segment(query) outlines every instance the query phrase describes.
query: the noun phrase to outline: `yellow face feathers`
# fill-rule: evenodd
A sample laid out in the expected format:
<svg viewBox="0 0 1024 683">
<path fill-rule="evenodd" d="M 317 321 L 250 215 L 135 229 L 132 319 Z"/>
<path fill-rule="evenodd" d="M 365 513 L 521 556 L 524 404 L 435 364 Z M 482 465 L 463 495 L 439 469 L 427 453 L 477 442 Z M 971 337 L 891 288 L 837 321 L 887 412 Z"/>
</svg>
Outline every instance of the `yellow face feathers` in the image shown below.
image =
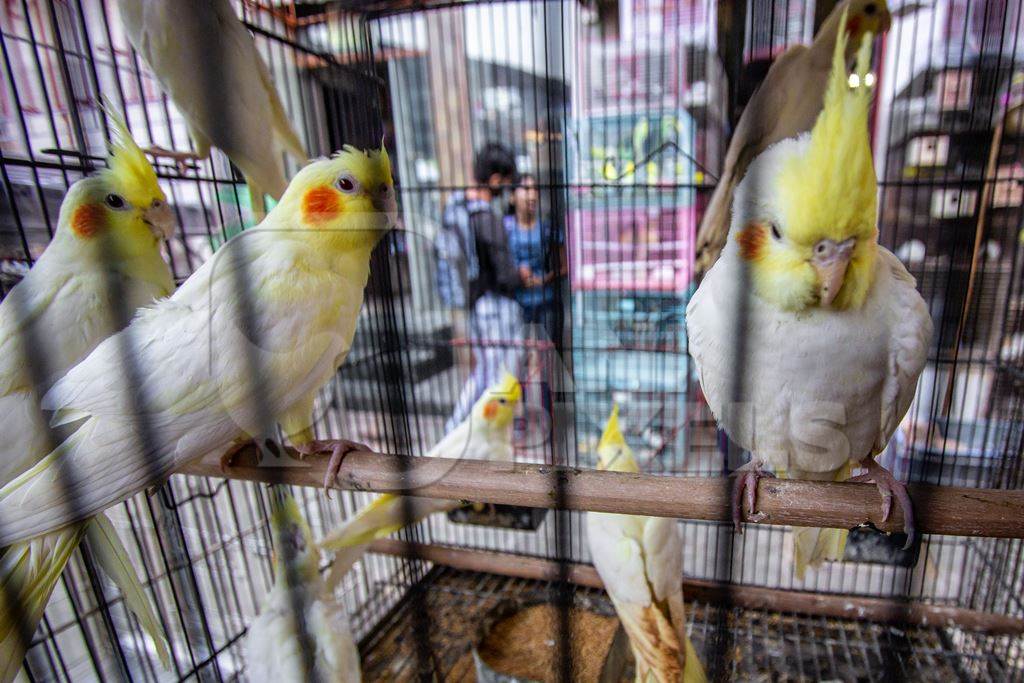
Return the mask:
<svg viewBox="0 0 1024 683">
<path fill-rule="evenodd" d="M 157 181 L 157 175 L 142 151 L 132 138 L 120 116 L 107 106 L 105 110 L 111 121 L 112 133 L 107 160 L 108 167 L 73 184 L 62 202 L 59 233 L 61 239 L 75 239 L 79 249 L 118 265 L 144 280 L 161 284 L 168 294 L 173 288 L 173 281 L 160 255 L 159 243 L 173 234 L 175 223 L 173 214 Z"/>
<path fill-rule="evenodd" d="M 521 386 L 516 377 L 509 372 L 505 372 L 499 382 L 491 388 L 491 393 L 497 396 L 506 396 L 512 403 L 517 403 L 521 400 L 522 394 Z"/>
<path fill-rule="evenodd" d="M 390 159 L 386 149 L 382 147 L 378 150 L 372 150 L 362 151 L 351 145 L 344 145 L 341 151 L 337 152 L 333 158 L 344 163 L 346 168 L 367 187 L 377 186 L 382 184 L 393 185 L 393 180 Z"/>
<path fill-rule="evenodd" d="M 314 161 L 302 169 L 293 179 L 274 214 L 298 215 L 302 226 L 324 234 L 329 242 L 340 248 L 359 246 L 372 247 L 395 222 L 397 210 L 390 160 L 384 149 L 363 152 L 347 145 L 331 158 Z"/>
<path fill-rule="evenodd" d="M 635 458 L 622 433 L 619 424 L 619 407 L 615 403 L 609 416 L 597 448 L 599 460 L 597 469 L 624 472 L 635 472 L 639 471 Z"/>
<path fill-rule="evenodd" d="M 735 226 L 734 236 L 740 257 L 751 265 L 752 281 L 759 296 L 787 310 L 798 310 L 817 305 L 841 309 L 861 306 L 873 281 L 877 243 L 877 185 L 868 132 L 871 89 L 863 85 L 870 70 L 871 34 L 864 35 L 857 55 L 856 80 L 847 73 L 844 56 L 848 35 L 841 31 L 836 43 L 823 109 L 811 131 L 799 138 L 782 141 L 765 152 L 749 169 L 740 224 Z"/>
<path fill-rule="evenodd" d="M 522 389 L 517 379 L 510 373 L 506 372 L 499 381 L 490 387 L 478 401 L 475 410 L 476 417 L 496 428 L 504 428 L 511 424 L 518 404 L 522 396 Z"/>
</svg>

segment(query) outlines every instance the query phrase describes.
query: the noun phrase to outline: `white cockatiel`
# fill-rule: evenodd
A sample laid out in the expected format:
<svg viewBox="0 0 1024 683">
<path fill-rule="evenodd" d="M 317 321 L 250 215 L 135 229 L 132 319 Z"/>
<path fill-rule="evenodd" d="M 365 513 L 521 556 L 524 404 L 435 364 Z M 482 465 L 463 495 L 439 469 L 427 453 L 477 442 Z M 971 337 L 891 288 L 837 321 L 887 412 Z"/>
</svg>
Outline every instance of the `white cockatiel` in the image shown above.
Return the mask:
<svg viewBox="0 0 1024 683">
<path fill-rule="evenodd" d="M 586 514 L 588 541 L 592 559 L 610 597 L 629 640 L 635 662 L 635 680 L 639 683 L 654 681 L 660 683 L 694 683 L 707 680 L 702 665 L 687 634 L 682 585 L 683 542 L 677 519 L 594 512 Z M 638 465 L 620 430 L 617 404 L 608 419 L 598 447 L 598 469 L 619 472 L 639 472 Z"/>
<path fill-rule="evenodd" d="M 130 42 L 158 79 L 161 86 L 184 116 L 196 150 L 194 154 L 153 148 L 152 153 L 181 160 L 208 158 L 211 146 L 221 149 L 245 176 L 257 217 L 262 218 L 264 210 L 263 193 L 279 200 L 287 185 L 282 149 L 302 163 L 308 158 L 305 148 L 290 123 L 266 65 L 258 52 L 251 34 L 234 12 L 228 0 L 119 0 L 120 16 Z"/>
<path fill-rule="evenodd" d="M 0 303 L 0 433 L 6 434 L 0 445 L 0 486 L 35 464 L 52 446 L 38 402 L 49 386 L 127 322 L 136 309 L 173 292 L 174 279 L 160 252 L 160 244 L 174 233 L 174 217 L 157 182 L 157 175 L 118 117 L 110 113 L 113 134 L 108 169 L 74 183 L 64 197 L 54 238 L 23 280 Z M 36 355 L 45 377 L 33 378 L 26 357 Z M 112 290 L 117 290 L 119 311 L 110 301 Z"/>
<path fill-rule="evenodd" d="M 275 582 L 262 604 L 258 616 L 249 626 L 244 645 L 246 679 L 259 683 L 302 683 L 310 679 L 323 683 L 359 683 L 361 676 L 359 656 L 343 602 L 332 593 L 319 571 L 320 554 L 306 522 L 292 497 L 286 494 L 272 515 L 275 549 Z M 297 627 L 296 608 L 303 609 L 302 621 L 308 645 L 305 656 Z"/>
<path fill-rule="evenodd" d="M 36 466 L 0 490 L 0 546 L 26 539 L 94 514 L 164 479 L 189 460 L 220 451 L 244 436 L 263 435 L 276 421 L 300 451 L 332 450 L 328 484 L 351 443 L 311 441 L 314 396 L 334 375 L 350 349 L 367 281 L 372 249 L 396 220 L 396 204 L 389 161 L 385 150 L 364 152 L 348 147 L 333 157 L 312 162 L 296 175 L 280 202 L 260 225 L 236 236 L 199 269 L 171 297 L 141 311 L 129 326 L 103 343 L 50 390 L 43 405 L 56 412 L 55 423 L 77 426 L 76 431 Z M 68 508 L 72 493 L 60 483 L 65 476 L 79 483 L 74 492 L 75 511 Z"/>
<path fill-rule="evenodd" d="M 118 116 L 109 110 L 112 132 L 108 168 L 74 183 L 64 197 L 54 238 L 24 279 L 0 303 L 0 434 L 0 486 L 7 483 L 47 456 L 58 436 L 50 431 L 39 400 L 56 380 L 126 323 L 137 308 L 173 292 L 173 277 L 160 252 L 162 241 L 173 235 L 174 219 L 154 171 Z M 165 667 L 170 663 L 163 630 L 136 576 L 127 553 L 110 522 L 102 516 L 87 528 L 77 525 L 8 549 L 0 560 L 0 683 L 13 679 L 25 655 L 24 640 L 34 633 L 62 569 L 84 534 L 89 536 L 94 558 L 121 589 L 130 608 L 153 639 Z"/>
<path fill-rule="evenodd" d="M 926 357 L 933 326 L 926 305 L 903 264 L 877 242 L 877 187 L 868 134 L 870 87 L 850 87 L 845 61 L 845 34 L 839 35 L 824 108 L 811 132 L 776 144 L 756 159 L 737 190 L 728 245 L 689 303 L 686 320 L 690 347 L 710 408 L 731 438 L 754 455 L 755 468 L 742 476 L 734 500 L 734 519 L 739 527 L 741 494 L 746 487 L 749 512 L 753 515 L 756 481 L 763 461 L 788 478 L 825 480 L 842 479 L 850 465 L 868 468 L 868 474 L 852 480 L 874 482 L 881 490 L 885 517 L 895 495 L 906 516 L 909 544 L 913 539 L 912 509 L 904 486 L 875 462 L 910 406 Z M 800 530 L 797 539 L 797 565 L 842 554 L 843 540 Z M 858 56 L 857 72 L 862 85 L 870 65 L 870 36 L 866 36 Z"/>
<path fill-rule="evenodd" d="M 498 382 L 487 389 L 474 405 L 469 417 L 445 436 L 426 453 L 427 457 L 513 462 L 512 429 L 515 411 L 522 396 L 521 386 L 514 376 L 506 372 Z M 385 537 L 407 525 L 416 522 L 436 513 L 443 513 L 460 508 L 464 504 L 457 500 L 383 494 L 320 541 L 321 548 L 337 552 L 331 574 L 339 579 L 363 553 L 372 540 Z"/>
<path fill-rule="evenodd" d="M 730 140 L 722 172 L 701 221 L 696 245 L 696 271 L 702 275 L 714 264 L 727 240 L 734 193 L 752 161 L 773 144 L 809 131 L 820 113 L 829 77 L 835 43 L 841 31 L 849 36 L 845 56 L 847 60 L 852 58 L 865 35 L 886 31 L 892 22 L 886 0 L 840 0 L 822 24 L 811 45 L 794 45 L 774 60 L 765 77 L 746 105 Z"/>
</svg>

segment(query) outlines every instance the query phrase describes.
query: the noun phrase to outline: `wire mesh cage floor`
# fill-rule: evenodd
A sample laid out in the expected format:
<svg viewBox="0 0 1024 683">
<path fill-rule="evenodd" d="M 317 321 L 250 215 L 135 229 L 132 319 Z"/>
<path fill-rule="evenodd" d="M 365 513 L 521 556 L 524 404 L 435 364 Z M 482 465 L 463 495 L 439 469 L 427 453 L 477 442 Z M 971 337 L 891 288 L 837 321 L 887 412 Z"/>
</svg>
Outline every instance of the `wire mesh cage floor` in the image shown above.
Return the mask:
<svg viewBox="0 0 1024 683">
<path fill-rule="evenodd" d="M 947 629 L 888 626 L 859 621 L 796 615 L 763 610 L 728 608 L 706 603 L 687 602 L 688 632 L 703 662 L 722 623 L 731 635 L 731 646 L 722 671 L 730 681 L 945 681 L 956 680 L 1001 681 L 1019 678 L 1019 674 L 1007 668 L 1003 657 L 1007 639 L 996 636 L 965 639 Z M 424 596 L 418 607 L 404 599 L 387 614 L 361 644 L 365 675 L 370 680 L 418 681 L 414 609 L 425 610 L 432 626 L 429 640 L 433 671 L 444 681 L 476 681 L 470 649 L 478 639 L 480 627 L 489 611 L 504 600 L 554 593 L 559 589 L 552 583 L 435 567 L 413 588 Z M 578 597 L 608 607 L 610 602 L 602 590 L 576 587 L 573 591 Z"/>
</svg>

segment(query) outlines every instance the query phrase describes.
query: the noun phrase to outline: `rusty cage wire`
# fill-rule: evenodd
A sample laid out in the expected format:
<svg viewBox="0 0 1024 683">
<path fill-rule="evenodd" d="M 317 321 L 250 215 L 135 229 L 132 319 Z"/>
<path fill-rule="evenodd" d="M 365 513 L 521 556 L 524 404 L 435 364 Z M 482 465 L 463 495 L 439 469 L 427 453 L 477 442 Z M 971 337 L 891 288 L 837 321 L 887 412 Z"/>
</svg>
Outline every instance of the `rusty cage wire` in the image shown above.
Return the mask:
<svg viewBox="0 0 1024 683">
<path fill-rule="evenodd" d="M 554 273 L 552 317 L 518 337 L 490 341 L 518 359 L 525 403 L 514 428 L 516 462 L 593 469 L 600 426 L 614 401 L 645 474 L 718 478 L 746 460 L 716 430 L 687 352 L 685 308 L 696 286 L 694 254 L 697 227 L 718 179 L 732 126 L 772 60 L 790 45 L 809 42 L 835 2 L 808 0 L 532 0 L 457 2 L 239 0 L 231 4 L 256 40 L 292 122 L 315 157 L 347 144 L 387 146 L 394 165 L 403 226 L 378 247 L 353 349 L 316 404 L 318 434 L 358 439 L 385 453 L 423 454 L 438 440 L 481 347 L 466 334 L 467 310 L 444 305 L 437 294 L 434 241 L 447 197 L 472 185 L 471 154 L 487 141 L 505 142 L 537 184 L 539 213 L 551 226 L 542 257 Z M 1022 112 L 1024 108 L 1024 9 L 1020 0 L 891 2 L 895 24 L 878 42 L 872 132 L 880 189 L 879 240 L 905 262 L 929 306 L 937 330 L 911 413 L 881 461 L 908 482 L 987 489 L 1024 489 L 1024 333 Z M 737 680 L 1024 680 L 1024 632 L 1004 625 L 1024 619 L 1022 540 L 929 534 L 908 551 L 870 528 L 853 531 L 844 562 L 827 564 L 799 580 L 793 573 L 789 528 L 751 524 L 740 537 L 724 521 L 682 520 L 691 635 L 709 671 Z M 171 639 L 174 670 L 167 672 L 114 586 L 82 553 L 68 564 L 22 668 L 27 680 L 245 680 L 240 644 L 273 580 L 269 490 L 264 484 L 183 474 L 171 477 L 158 495 L 139 494 L 109 511 Z M 100 107 L 104 98 L 124 114 L 138 142 L 176 149 L 189 145 L 185 121 L 123 35 L 115 0 L 9 0 L 3 4 L 2 29 L 0 294 L 17 284 L 52 239 L 61 199 L 69 184 L 100 166 L 109 132 Z M 568 483 L 552 468 L 553 509 L 494 525 L 453 514 L 431 517 L 374 546 L 340 585 L 368 680 L 472 679 L 467 650 L 486 607 L 505 595 L 542 594 L 559 605 L 604 599 L 597 586 L 569 579 L 589 561 L 582 511 L 565 509 Z M 164 251 L 179 283 L 253 220 L 243 180 L 216 149 L 208 161 L 156 167 L 179 225 Z M 327 531 L 373 499 L 370 492 L 323 493 L 291 486 L 316 532 Z M 971 625 L 916 617 L 916 605 L 972 612 Z M 549 562 L 554 574 L 497 576 L 517 558 Z M 860 613 L 814 606 L 859 605 Z"/>
</svg>

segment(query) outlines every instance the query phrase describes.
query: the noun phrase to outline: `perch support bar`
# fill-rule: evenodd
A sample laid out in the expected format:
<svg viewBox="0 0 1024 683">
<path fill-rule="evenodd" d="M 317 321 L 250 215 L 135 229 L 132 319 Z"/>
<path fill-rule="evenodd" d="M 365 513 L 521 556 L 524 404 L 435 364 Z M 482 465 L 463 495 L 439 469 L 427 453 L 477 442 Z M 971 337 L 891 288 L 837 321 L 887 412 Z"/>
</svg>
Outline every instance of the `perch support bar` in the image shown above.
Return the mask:
<svg viewBox="0 0 1024 683">
<path fill-rule="evenodd" d="M 706 580 L 684 579 L 683 586 L 686 598 L 747 608 L 894 624 L 910 624 L 928 627 L 956 626 L 967 630 L 995 635 L 1019 635 L 1024 633 L 1024 620 L 1009 616 L 956 607 L 947 607 L 894 599 L 836 595 L 728 584 Z M 562 570 L 556 561 L 499 552 L 412 543 L 395 539 L 379 539 L 371 543 L 369 551 L 392 556 L 423 560 L 457 569 L 544 581 L 556 581 L 561 574 L 572 584 L 603 589 L 603 584 L 595 569 L 590 565 L 567 563 Z"/>
</svg>

